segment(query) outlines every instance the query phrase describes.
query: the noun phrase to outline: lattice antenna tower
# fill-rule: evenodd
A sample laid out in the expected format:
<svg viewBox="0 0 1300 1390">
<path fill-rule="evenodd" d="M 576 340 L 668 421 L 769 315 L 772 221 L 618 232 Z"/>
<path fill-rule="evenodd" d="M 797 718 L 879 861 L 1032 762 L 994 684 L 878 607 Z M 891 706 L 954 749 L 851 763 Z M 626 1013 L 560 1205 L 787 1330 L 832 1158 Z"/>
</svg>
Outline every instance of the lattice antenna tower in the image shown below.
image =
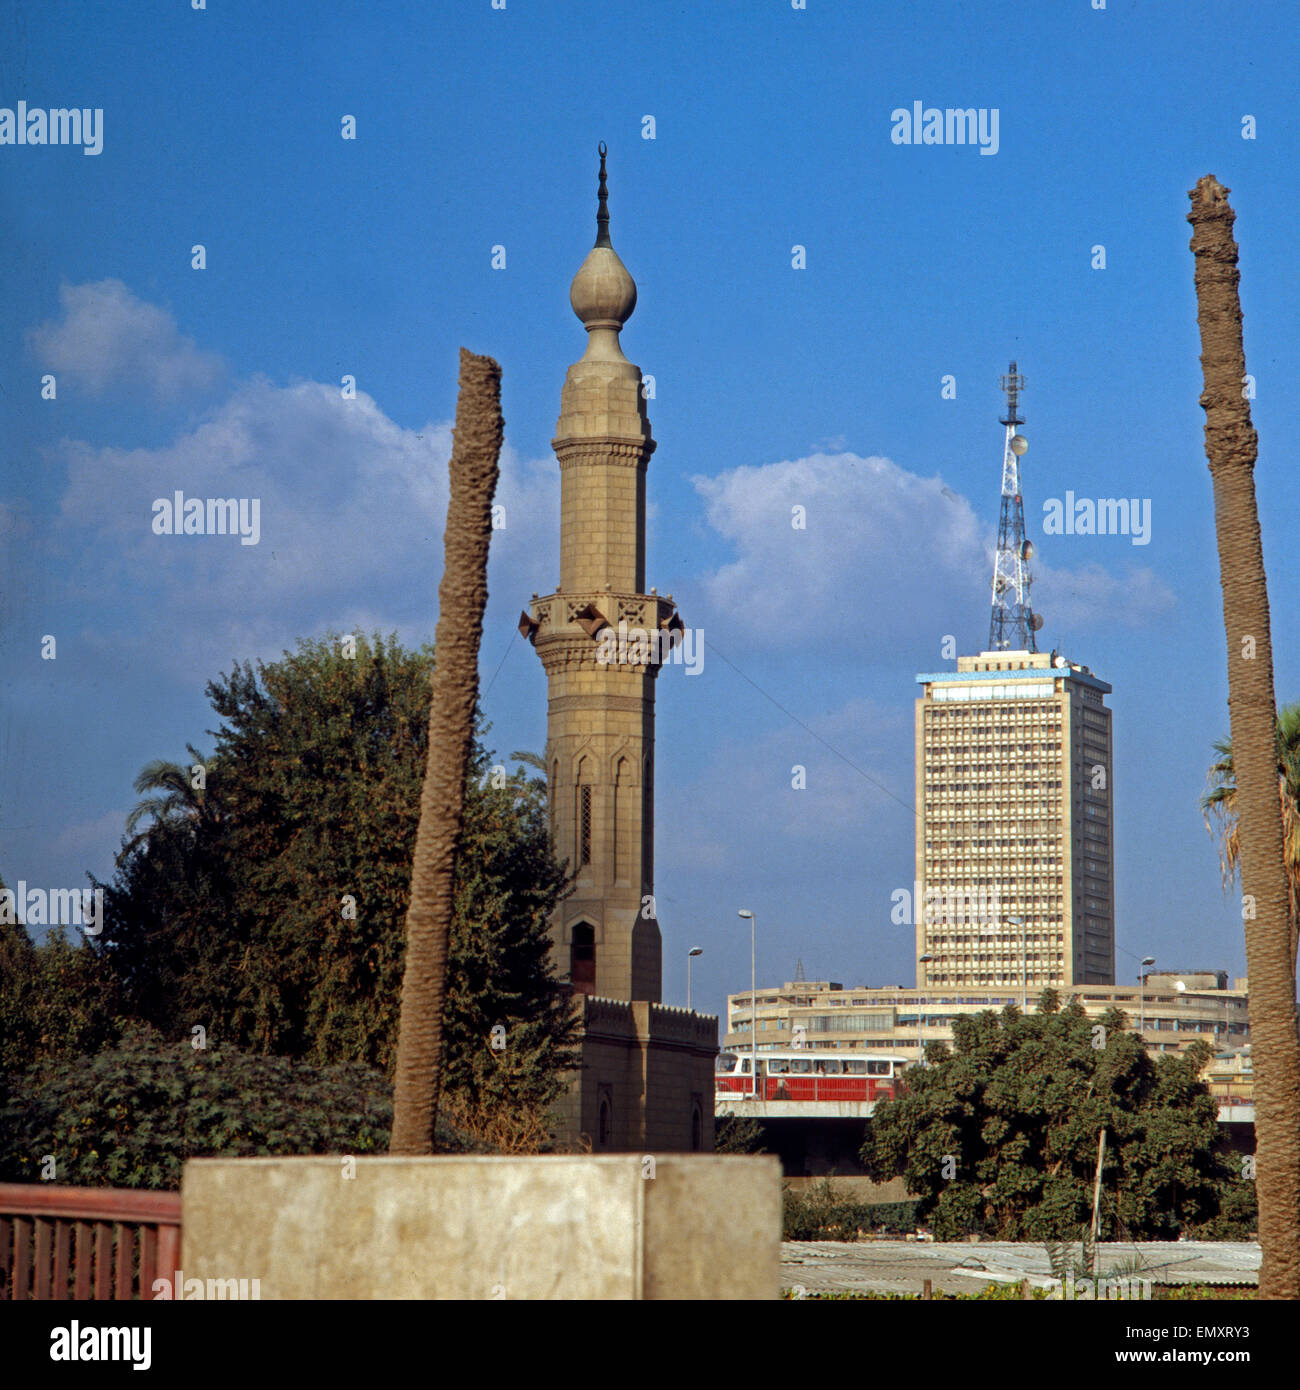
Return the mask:
<svg viewBox="0 0 1300 1390">
<path fill-rule="evenodd" d="M 988 651 L 1017 650 L 1037 652 L 1036 635 L 1043 625 L 1043 618 L 1034 612 L 1030 603 L 1032 543 L 1026 538 L 1020 475 L 1021 460 L 1029 445 L 1017 428 L 1024 423 L 1018 412 L 1019 396 L 1025 387 L 1025 378 L 1018 373 L 1015 361 L 998 381 L 1007 398 L 1007 411 L 999 419 L 1005 430 L 998 543 L 992 583 L 992 605 Z"/>
</svg>

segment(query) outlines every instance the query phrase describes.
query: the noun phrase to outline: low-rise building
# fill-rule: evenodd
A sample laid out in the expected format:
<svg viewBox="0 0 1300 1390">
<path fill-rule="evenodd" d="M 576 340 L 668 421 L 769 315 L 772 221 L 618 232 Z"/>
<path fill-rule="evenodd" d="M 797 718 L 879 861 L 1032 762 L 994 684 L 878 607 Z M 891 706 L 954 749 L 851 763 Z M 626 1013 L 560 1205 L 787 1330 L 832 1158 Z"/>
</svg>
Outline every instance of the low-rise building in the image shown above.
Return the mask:
<svg viewBox="0 0 1300 1390">
<path fill-rule="evenodd" d="M 1254 1107 L 1253 1072 L 1250 1050 L 1247 1046 L 1243 1049 L 1217 1052 L 1207 1063 L 1201 1074 L 1211 1093 L 1221 1106 L 1236 1109 L 1240 1107 Z"/>
<path fill-rule="evenodd" d="M 889 987 L 846 987 L 837 981 L 798 981 L 757 989 L 753 1008 L 750 989 L 729 995 L 724 1049 L 772 1051 L 801 1047 L 882 1051 L 916 1058 L 923 1043 L 951 1042 L 954 1019 L 1015 1004 L 1036 1012 L 1037 996 L 1019 988 Z M 1075 996 L 1089 1015 L 1101 1016 L 1114 1007 L 1123 1010 L 1152 1053 L 1181 1052 L 1197 1039 L 1207 1042 L 1218 1053 L 1238 1052 L 1249 1045 L 1247 980 L 1237 978 L 1229 989 L 1226 972 L 1150 972 L 1141 985 L 1076 985 L 1057 988 L 1062 1003 Z"/>
</svg>

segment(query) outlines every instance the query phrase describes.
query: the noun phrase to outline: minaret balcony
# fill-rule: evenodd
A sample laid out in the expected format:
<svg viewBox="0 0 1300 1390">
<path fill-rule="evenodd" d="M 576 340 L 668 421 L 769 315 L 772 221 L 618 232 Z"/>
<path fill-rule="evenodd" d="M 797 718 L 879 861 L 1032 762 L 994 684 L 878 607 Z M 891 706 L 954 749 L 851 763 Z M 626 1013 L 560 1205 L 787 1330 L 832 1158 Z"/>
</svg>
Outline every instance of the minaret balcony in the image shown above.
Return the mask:
<svg viewBox="0 0 1300 1390">
<path fill-rule="evenodd" d="M 601 592 L 555 593 L 532 599 L 529 610 L 521 614 L 519 630 L 540 651 L 558 642 L 579 649 L 590 646 L 594 654 L 601 641 L 601 633 L 608 628 L 619 638 L 635 643 L 637 632 L 658 633 L 659 650 L 666 656 L 668 649 L 667 642 L 680 640 L 683 624 L 671 597 L 654 594 L 616 593 L 606 590 Z"/>
</svg>

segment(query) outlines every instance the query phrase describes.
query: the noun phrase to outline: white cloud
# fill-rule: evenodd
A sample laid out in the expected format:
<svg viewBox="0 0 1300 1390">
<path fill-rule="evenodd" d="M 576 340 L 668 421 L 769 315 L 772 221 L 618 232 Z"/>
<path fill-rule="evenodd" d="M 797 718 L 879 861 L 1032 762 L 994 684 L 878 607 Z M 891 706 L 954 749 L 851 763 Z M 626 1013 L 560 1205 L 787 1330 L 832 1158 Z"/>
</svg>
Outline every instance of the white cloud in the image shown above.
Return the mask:
<svg viewBox="0 0 1300 1390">
<path fill-rule="evenodd" d="M 163 639 L 173 664 L 228 662 L 233 654 L 276 653 L 301 633 L 371 623 L 385 631 L 433 632 L 441 571 L 452 423 L 434 422 L 417 431 L 399 426 L 365 392 L 345 401 L 336 386 L 306 381 L 283 387 L 258 379 L 242 385 L 199 424 L 161 448 L 127 450 L 71 441 L 60 446 L 68 482 L 61 500 L 61 539 L 72 560 L 68 584 L 112 591 L 114 636 L 153 648 Z M 505 446 L 496 501 L 505 508 L 505 526 L 493 532 L 489 579 L 493 595 L 517 610 L 553 576 L 558 542 L 559 484 L 553 461 L 526 462 Z M 152 503 L 179 491 L 186 497 L 258 499 L 260 506 L 260 543 L 244 546 L 237 536 L 155 535 Z"/>
<path fill-rule="evenodd" d="M 91 394 L 102 394 L 109 386 L 143 387 L 160 402 L 214 387 L 223 375 L 221 358 L 199 349 L 191 338 L 181 335 L 170 312 L 136 297 L 120 280 L 108 279 L 98 282 L 60 287 L 62 317 L 37 326 L 29 335 L 32 348 L 43 365 L 85 386 Z"/>
<path fill-rule="evenodd" d="M 1047 629 L 1091 629 L 1101 622 L 1132 627 L 1143 626 L 1172 609 L 1176 602 L 1175 592 L 1149 567 L 1129 566 L 1120 574 L 1094 562 L 1071 570 L 1049 568 L 1036 559 L 1033 594 L 1035 611 L 1043 612 Z"/>
<path fill-rule="evenodd" d="M 711 526 L 734 545 L 738 559 L 709 574 L 704 585 L 710 602 L 733 623 L 782 645 L 837 643 L 861 651 L 912 630 L 941 636 L 979 601 L 987 567 L 987 539 L 969 502 L 947 491 L 939 477 L 924 479 L 881 457 L 818 454 L 758 467 L 742 466 L 714 477 L 693 479 Z M 806 510 L 806 530 L 791 524 L 796 505 Z"/>
<path fill-rule="evenodd" d="M 882 457 L 816 453 L 800 459 L 732 469 L 718 475 L 693 479 L 712 528 L 733 545 L 737 559 L 705 574 L 702 584 L 709 604 L 730 631 L 741 630 L 775 647 L 839 650 L 858 658 L 880 652 L 895 653 L 900 642 L 916 636 L 937 648 L 942 635 L 955 634 L 960 650 L 974 649 L 970 637 L 987 624 L 994 535 L 969 502 L 936 476 L 923 478 Z M 1172 591 L 1151 568 L 1133 567 L 1120 576 L 1094 563 L 1072 570 L 1050 568 L 1035 560 L 1035 609 L 1042 599 L 1050 624 L 1087 628 L 1101 619 L 1138 627 L 1158 617 L 1175 602 Z M 792 525 L 794 507 L 805 508 L 806 530 Z"/>
</svg>

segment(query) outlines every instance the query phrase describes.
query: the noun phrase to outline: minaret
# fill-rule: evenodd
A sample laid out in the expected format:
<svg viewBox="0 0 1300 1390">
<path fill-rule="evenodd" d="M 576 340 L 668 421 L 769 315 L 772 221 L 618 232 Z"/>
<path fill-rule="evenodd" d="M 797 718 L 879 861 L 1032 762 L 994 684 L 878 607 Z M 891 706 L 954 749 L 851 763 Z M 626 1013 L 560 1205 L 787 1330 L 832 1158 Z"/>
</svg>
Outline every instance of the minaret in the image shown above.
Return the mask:
<svg viewBox="0 0 1300 1390">
<path fill-rule="evenodd" d="M 645 485 L 647 462 L 655 447 L 646 413 L 640 370 L 624 357 L 618 334 L 636 306 L 636 285 L 610 243 L 604 147 L 601 143 L 596 241 L 571 284 L 570 302 L 588 335 L 586 351 L 567 371 L 553 446 L 561 473 L 561 574 L 555 593 L 534 599 L 519 628 L 536 646 L 548 678 L 547 764 L 556 854 L 576 876 L 574 892 L 559 906 L 551 927 L 556 971 L 571 980 L 575 991 L 622 1000 L 661 1000 L 661 940 L 653 902 L 654 697 L 660 636 L 674 636 L 682 628 L 671 599 L 645 592 Z M 615 647 L 607 630 L 626 632 L 628 640 Z"/>
</svg>

